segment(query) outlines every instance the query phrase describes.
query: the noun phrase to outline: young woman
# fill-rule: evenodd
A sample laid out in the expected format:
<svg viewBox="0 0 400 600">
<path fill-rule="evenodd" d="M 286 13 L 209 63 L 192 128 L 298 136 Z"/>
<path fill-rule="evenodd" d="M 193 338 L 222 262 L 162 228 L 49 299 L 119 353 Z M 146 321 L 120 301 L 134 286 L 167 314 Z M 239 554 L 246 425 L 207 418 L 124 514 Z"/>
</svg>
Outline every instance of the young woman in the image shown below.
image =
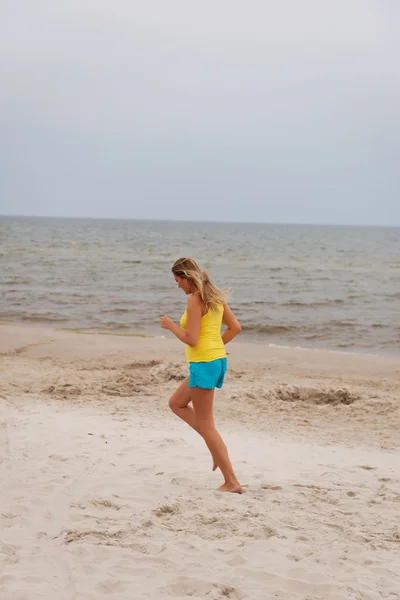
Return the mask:
<svg viewBox="0 0 400 600">
<path fill-rule="evenodd" d="M 202 436 L 214 459 L 213 471 L 219 467 L 225 479 L 224 484 L 218 489 L 223 492 L 243 493 L 240 484 L 234 473 L 226 447 L 214 424 L 213 411 L 214 389 L 222 387 L 227 367 L 225 345 L 233 339 L 241 330 L 240 324 L 227 304 L 225 294 L 210 281 L 206 272 L 202 271 L 197 263 L 192 258 L 180 258 L 173 265 L 172 272 L 179 288 L 189 296 L 186 310 L 181 319 L 180 327 L 167 316 L 161 317 L 160 322 L 161 327 L 170 331 L 182 342 L 186 345 L 186 357 L 189 364 L 189 377 L 182 383 L 169 400 L 169 405 L 172 411 L 187 423 Z M 227 328 L 221 337 L 222 321 L 226 324 Z M 191 401 L 193 407 L 188 406 Z"/>
</svg>

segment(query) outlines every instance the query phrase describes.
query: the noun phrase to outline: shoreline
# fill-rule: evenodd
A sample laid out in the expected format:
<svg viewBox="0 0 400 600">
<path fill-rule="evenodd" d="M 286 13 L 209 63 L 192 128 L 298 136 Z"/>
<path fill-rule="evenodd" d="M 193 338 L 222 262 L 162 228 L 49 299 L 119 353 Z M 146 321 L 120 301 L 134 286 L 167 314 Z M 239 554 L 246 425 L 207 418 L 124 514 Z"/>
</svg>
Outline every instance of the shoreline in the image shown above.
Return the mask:
<svg viewBox="0 0 400 600">
<path fill-rule="evenodd" d="M 289 381 L 296 377 L 329 380 L 345 384 L 355 382 L 379 382 L 400 390 L 400 356 L 387 356 L 356 353 L 350 354 L 319 349 L 280 347 L 234 340 L 227 347 L 229 370 L 252 373 L 262 379 L 266 376 L 275 381 Z M 85 361 L 107 359 L 119 361 L 139 355 L 142 360 L 148 361 L 155 360 L 168 363 L 172 361 L 186 367 L 184 345 L 172 336 L 161 338 L 92 333 L 88 335 L 72 331 L 25 325 L 7 325 L 3 323 L 0 328 L 0 355 L 4 358 L 15 355 L 34 360 L 43 360 L 48 358 L 73 364 L 78 360 Z"/>
<path fill-rule="evenodd" d="M 70 332 L 78 335 L 97 336 L 105 336 L 125 338 L 139 338 L 157 340 L 170 339 L 175 341 L 172 335 L 166 335 L 162 334 L 160 329 L 160 335 L 143 333 L 96 330 L 89 330 L 84 328 L 70 327 L 57 327 L 51 324 L 23 321 L 18 321 L 0 320 L 0 327 L 25 327 L 32 330 L 44 330 L 58 332 Z M 335 348 L 315 346 L 304 346 L 281 344 L 258 339 L 248 340 L 247 335 L 244 340 L 240 334 L 234 343 L 240 345 L 244 344 L 253 346 L 301 351 L 320 352 L 328 352 L 334 354 L 357 356 L 381 357 L 385 358 L 400 359 L 400 348 L 397 353 L 389 352 L 391 353 L 382 352 L 373 349 L 369 350 L 358 348 L 350 350 Z"/>
</svg>

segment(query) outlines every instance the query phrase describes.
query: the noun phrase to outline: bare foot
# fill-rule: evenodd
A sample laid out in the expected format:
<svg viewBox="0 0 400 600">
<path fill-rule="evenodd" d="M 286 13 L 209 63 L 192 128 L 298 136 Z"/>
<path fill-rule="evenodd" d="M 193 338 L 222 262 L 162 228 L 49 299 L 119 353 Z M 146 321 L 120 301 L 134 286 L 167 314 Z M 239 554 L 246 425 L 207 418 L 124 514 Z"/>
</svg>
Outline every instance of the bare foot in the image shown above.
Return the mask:
<svg viewBox="0 0 400 600">
<path fill-rule="evenodd" d="M 239 483 L 231 484 L 225 483 L 219 487 L 219 491 L 224 492 L 228 492 L 242 494 L 242 489 Z"/>
</svg>

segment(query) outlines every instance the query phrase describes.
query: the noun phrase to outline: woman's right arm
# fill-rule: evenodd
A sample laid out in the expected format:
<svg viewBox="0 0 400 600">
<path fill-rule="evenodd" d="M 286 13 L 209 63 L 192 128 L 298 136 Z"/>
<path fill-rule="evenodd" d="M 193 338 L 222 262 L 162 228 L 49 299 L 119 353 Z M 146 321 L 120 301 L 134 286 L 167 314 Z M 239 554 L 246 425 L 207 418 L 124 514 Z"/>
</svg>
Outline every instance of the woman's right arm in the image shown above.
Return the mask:
<svg viewBox="0 0 400 600">
<path fill-rule="evenodd" d="M 227 328 L 223 334 L 222 339 L 225 345 L 228 343 L 242 331 L 241 325 L 228 305 L 229 304 L 224 304 L 223 322 L 227 325 Z"/>
</svg>

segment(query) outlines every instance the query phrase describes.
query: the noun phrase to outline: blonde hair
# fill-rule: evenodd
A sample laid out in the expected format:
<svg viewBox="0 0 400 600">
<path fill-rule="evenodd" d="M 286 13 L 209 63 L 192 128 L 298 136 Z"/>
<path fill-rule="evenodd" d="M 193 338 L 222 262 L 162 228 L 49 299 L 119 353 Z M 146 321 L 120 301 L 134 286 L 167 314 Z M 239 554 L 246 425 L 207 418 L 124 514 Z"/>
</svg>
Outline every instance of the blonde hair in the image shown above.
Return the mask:
<svg viewBox="0 0 400 600">
<path fill-rule="evenodd" d="M 228 296 L 228 291 L 219 289 L 210 280 L 207 272 L 202 270 L 195 260 L 190 258 L 179 258 L 174 264 L 171 270 L 174 275 L 185 279 L 194 284 L 202 300 L 207 308 L 215 312 L 218 310 L 218 305 L 226 303 Z"/>
</svg>

